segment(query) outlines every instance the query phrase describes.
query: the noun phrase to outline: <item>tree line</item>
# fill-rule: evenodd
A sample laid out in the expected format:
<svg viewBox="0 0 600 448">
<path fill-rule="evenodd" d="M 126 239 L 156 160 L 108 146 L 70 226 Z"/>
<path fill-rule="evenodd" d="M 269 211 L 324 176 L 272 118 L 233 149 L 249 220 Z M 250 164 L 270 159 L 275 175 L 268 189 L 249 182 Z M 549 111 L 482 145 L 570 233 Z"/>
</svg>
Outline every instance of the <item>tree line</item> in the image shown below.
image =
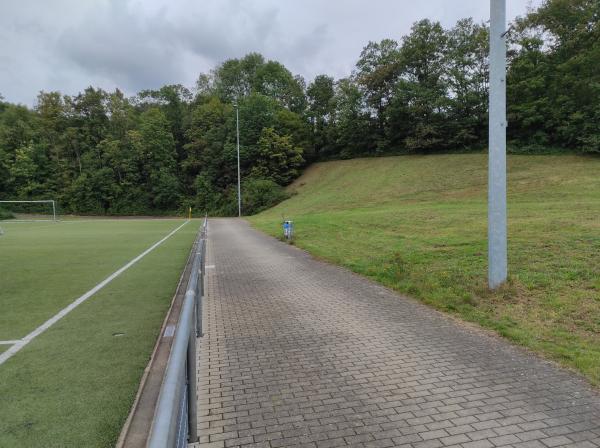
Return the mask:
<svg viewBox="0 0 600 448">
<path fill-rule="evenodd" d="M 396 154 L 483 150 L 487 142 L 488 57 L 489 26 L 465 18 L 446 30 L 440 23 L 424 19 L 414 24 L 409 34 L 398 41 L 391 39 L 366 44 L 351 75 L 341 80 L 322 74 L 307 84 L 302 77 L 293 75 L 284 65 L 255 53 L 226 61 L 208 73 L 201 74 L 193 90 L 180 85 L 167 85 L 155 90 L 145 90 L 128 99 L 121 91 L 108 92 L 92 86 L 73 96 L 41 91 L 33 108 L 4 102 L 0 96 L 0 199 L 55 198 L 64 212 L 107 214 L 150 214 L 179 212 L 189 206 L 200 212 L 228 215 L 237 213 L 236 107 L 240 117 L 240 152 L 244 213 L 254 213 L 287 197 L 283 188 L 295 179 L 306 165 L 320 160 Z M 508 137 L 511 151 L 534 153 L 551 150 L 600 153 L 600 72 L 596 67 L 600 56 L 600 3 L 596 0 L 546 0 L 542 6 L 512 23 L 508 33 L 509 48 L 508 91 Z"/>
</svg>

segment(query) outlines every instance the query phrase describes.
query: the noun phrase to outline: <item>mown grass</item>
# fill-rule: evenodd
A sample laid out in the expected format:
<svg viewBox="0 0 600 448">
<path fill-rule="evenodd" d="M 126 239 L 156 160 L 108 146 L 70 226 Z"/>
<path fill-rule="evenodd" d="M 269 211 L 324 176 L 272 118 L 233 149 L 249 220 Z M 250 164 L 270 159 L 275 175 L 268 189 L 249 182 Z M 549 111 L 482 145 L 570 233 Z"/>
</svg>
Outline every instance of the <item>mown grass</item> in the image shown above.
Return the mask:
<svg viewBox="0 0 600 448">
<path fill-rule="evenodd" d="M 146 365 L 198 228 L 198 222 L 191 222 L 135 265 L 32 342 L 0 367 L 0 447 L 108 447 L 114 445 L 134 399 L 141 376 Z M 8 340 L 21 337 L 182 223 L 182 220 L 138 220 L 47 224 L 7 225 L 6 233 L 0 240 L 0 252 L 2 332 Z"/>
<path fill-rule="evenodd" d="M 581 156 L 510 156 L 508 160 L 509 190 L 509 283 L 498 291 L 490 292 L 487 287 L 487 157 L 483 154 L 407 156 L 322 163 L 312 167 L 289 188 L 296 195 L 270 210 L 248 219 L 259 229 L 278 237 L 283 214 L 295 222 L 296 244 L 317 256 L 344 266 L 437 308 L 481 325 L 581 372 L 594 384 L 600 385 L 600 159 Z"/>
</svg>

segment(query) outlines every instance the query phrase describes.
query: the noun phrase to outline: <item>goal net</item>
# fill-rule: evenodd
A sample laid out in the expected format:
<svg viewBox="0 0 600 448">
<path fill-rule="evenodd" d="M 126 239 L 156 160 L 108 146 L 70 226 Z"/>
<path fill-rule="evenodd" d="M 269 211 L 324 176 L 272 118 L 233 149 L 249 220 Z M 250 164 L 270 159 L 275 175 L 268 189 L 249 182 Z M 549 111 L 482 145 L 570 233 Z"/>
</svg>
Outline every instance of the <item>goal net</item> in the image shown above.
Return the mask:
<svg viewBox="0 0 600 448">
<path fill-rule="evenodd" d="M 36 200 L 30 201 L 8 200 L 0 200 L 0 221 L 6 220 L 27 221 L 57 221 L 56 204 L 54 200 Z"/>
</svg>

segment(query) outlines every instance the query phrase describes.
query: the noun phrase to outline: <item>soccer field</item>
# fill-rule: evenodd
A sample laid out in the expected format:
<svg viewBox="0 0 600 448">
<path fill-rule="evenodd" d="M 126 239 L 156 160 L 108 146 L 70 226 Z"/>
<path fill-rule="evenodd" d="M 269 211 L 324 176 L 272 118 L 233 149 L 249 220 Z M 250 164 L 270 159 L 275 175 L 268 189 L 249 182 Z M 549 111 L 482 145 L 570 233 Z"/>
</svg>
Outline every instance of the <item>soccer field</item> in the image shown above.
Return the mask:
<svg viewBox="0 0 600 448">
<path fill-rule="evenodd" d="M 179 219 L 81 220 L 52 223 L 1 223 L 5 233 L 0 238 L 0 410 L 0 447 L 98 447 L 113 446 L 135 396 L 140 378 L 147 363 L 199 226 L 199 222 Z M 80 304 L 63 317 L 59 313 L 74 303 Z M 112 275 L 129 264 L 128 268 L 112 279 Z M 107 278 L 104 287 L 94 292 Z"/>
</svg>

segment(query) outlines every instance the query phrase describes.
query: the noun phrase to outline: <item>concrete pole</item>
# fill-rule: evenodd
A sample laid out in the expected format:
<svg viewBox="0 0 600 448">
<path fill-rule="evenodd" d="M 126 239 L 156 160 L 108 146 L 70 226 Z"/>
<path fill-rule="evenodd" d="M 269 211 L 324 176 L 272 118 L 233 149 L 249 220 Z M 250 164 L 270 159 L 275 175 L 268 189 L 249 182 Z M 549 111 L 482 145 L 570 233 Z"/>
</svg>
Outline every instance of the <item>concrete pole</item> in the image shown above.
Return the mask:
<svg viewBox="0 0 600 448">
<path fill-rule="evenodd" d="M 506 29 L 506 0 L 490 0 L 490 13 L 491 17 L 490 34 L 489 127 L 488 219 L 488 282 L 491 289 L 496 288 L 506 281 L 507 277 L 507 210 L 506 187 L 506 43 L 505 35 Z"/>
<path fill-rule="evenodd" d="M 237 164 L 238 186 L 238 216 L 241 217 L 241 190 L 240 167 L 240 157 L 239 134 L 239 108 L 236 103 L 236 127 L 237 149 Z"/>
</svg>

